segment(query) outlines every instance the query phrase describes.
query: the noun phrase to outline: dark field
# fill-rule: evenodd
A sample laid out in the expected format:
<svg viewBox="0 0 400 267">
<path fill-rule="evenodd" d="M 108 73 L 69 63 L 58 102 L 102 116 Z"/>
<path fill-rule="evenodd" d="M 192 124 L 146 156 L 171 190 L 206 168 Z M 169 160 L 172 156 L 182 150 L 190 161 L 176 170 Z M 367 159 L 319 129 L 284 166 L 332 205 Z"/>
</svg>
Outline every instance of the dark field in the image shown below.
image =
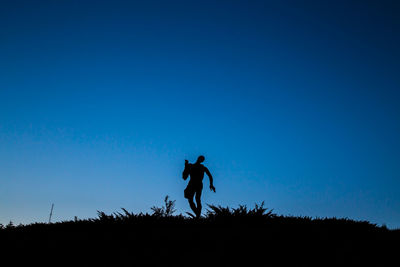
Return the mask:
<svg viewBox="0 0 400 267">
<path fill-rule="evenodd" d="M 244 207 L 233 209 L 211 206 L 204 218 L 194 219 L 180 215 L 172 216 L 173 207 L 153 208 L 153 214 L 133 214 L 126 211 L 109 215 L 100 212 L 97 219 L 71 221 L 49 224 L 34 224 L 16 227 L 8 227 L 0 230 L 2 263 L 9 261 L 11 266 L 58 266 L 62 265 L 73 266 L 209 266 L 224 266 L 239 265 L 246 266 L 397 266 L 400 236 L 400 230 L 391 230 L 369 223 L 336 218 L 316 219 L 297 217 L 277 216 L 260 205 L 251 210 Z"/>
</svg>

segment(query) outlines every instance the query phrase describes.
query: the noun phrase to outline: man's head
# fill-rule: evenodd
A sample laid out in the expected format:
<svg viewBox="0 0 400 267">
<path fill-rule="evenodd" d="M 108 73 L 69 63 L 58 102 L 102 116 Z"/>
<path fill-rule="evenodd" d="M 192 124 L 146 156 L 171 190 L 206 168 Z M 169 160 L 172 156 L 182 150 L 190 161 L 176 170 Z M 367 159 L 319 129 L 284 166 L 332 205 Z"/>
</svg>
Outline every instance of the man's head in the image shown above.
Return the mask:
<svg viewBox="0 0 400 267">
<path fill-rule="evenodd" d="M 197 163 L 201 163 L 204 162 L 205 158 L 204 156 L 200 155 L 197 160 Z"/>
</svg>

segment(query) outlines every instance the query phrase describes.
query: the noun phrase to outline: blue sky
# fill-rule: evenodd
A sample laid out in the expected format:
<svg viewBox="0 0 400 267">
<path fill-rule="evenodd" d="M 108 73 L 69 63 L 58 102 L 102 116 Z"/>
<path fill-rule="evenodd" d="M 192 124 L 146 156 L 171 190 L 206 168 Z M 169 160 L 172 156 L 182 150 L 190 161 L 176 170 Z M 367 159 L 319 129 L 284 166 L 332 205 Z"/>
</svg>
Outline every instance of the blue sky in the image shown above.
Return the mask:
<svg viewBox="0 0 400 267">
<path fill-rule="evenodd" d="M 264 202 L 278 214 L 320 217 L 343 217 L 400 227 L 400 139 L 400 91 L 400 37 L 399 4 L 394 1 L 303 1 L 55 1 L 2 1 L 0 14 L 0 223 L 47 221 L 51 203 L 55 204 L 53 220 L 59 221 L 96 216 L 96 210 L 115 212 L 122 207 L 135 212 L 148 212 L 153 205 L 161 205 L 165 194 L 175 200 L 179 212 L 190 211 L 182 194 L 186 183 L 180 178 L 185 158 L 193 162 L 201 154 L 206 156 L 205 164 L 215 176 L 216 194 L 209 192 L 207 179 L 203 197 L 204 203 L 234 206 Z"/>
</svg>

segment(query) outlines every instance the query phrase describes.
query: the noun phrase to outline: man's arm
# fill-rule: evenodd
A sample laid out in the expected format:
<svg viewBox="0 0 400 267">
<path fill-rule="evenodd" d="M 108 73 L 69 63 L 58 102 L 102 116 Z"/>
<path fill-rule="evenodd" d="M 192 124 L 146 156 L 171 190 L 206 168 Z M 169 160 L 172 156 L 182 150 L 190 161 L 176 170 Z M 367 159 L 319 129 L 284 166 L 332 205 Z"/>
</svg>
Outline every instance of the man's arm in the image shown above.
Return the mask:
<svg viewBox="0 0 400 267">
<path fill-rule="evenodd" d="M 205 171 L 208 177 L 209 177 L 210 183 L 210 190 L 214 191 L 215 193 L 215 187 L 213 185 L 213 178 L 210 172 L 207 167 L 205 167 Z"/>
<path fill-rule="evenodd" d="M 185 168 L 182 174 L 183 179 L 186 180 L 188 177 L 190 173 L 190 165 L 188 161 L 189 160 L 185 160 Z"/>
</svg>

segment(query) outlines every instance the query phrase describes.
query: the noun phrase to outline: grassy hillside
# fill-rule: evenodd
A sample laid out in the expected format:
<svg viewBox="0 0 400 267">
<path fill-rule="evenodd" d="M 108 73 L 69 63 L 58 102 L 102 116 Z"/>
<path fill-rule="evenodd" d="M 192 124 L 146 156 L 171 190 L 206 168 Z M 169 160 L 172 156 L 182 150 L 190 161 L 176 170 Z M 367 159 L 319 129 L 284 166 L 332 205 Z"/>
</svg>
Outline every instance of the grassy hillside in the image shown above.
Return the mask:
<svg viewBox="0 0 400 267">
<path fill-rule="evenodd" d="M 134 214 L 125 210 L 109 215 L 98 211 L 98 218 L 86 220 L 67 221 L 49 224 L 38 223 L 16 227 L 4 227 L 0 230 L 1 250 L 3 263 L 10 258 L 12 264 L 58 266 L 56 265 L 79 266 L 201 266 L 227 266 L 231 265 L 260 266 L 391 266 L 396 262 L 400 242 L 400 231 L 377 226 L 368 222 L 334 218 L 318 219 L 299 217 L 278 216 L 260 204 L 251 210 L 242 205 L 236 209 L 210 206 L 204 217 L 196 219 L 181 215 L 173 216 L 173 203 L 166 198 L 166 206 L 161 208 L 153 207 L 153 214 Z"/>
</svg>

